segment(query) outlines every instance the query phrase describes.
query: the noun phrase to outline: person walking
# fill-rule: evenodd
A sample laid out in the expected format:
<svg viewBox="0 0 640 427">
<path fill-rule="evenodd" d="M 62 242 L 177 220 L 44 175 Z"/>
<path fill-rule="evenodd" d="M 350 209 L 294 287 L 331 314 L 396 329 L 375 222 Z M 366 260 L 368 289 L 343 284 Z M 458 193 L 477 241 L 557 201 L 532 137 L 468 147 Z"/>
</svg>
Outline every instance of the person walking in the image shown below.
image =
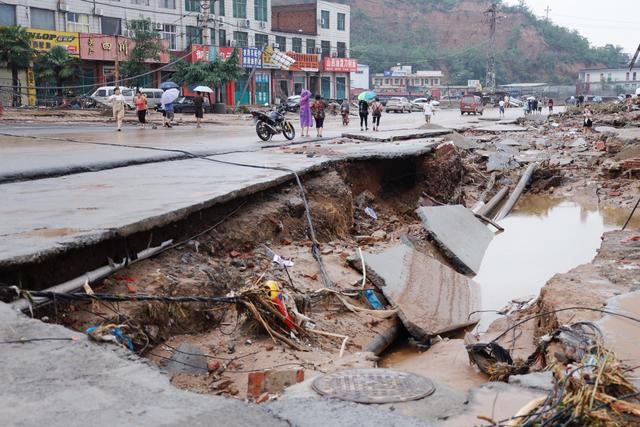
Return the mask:
<svg viewBox="0 0 640 427">
<path fill-rule="evenodd" d="M 510 100 L 508 95 L 505 95 L 503 100 L 505 104 L 505 108 L 510 108 Z"/>
<path fill-rule="evenodd" d="M 359 112 L 361 131 L 365 130 L 369 130 L 368 129 L 369 103 L 365 100 L 363 99 L 359 101 Z M 363 129 L 363 125 L 364 123 L 364 127 Z"/>
<path fill-rule="evenodd" d="M 499 103 L 499 115 L 502 117 L 504 117 L 505 113 L 505 102 L 504 100 L 500 100 Z"/>
<path fill-rule="evenodd" d="M 316 125 L 317 133 L 317 137 L 322 137 L 323 125 L 325 117 L 325 111 L 327 107 L 322 99 L 321 95 L 316 95 L 315 100 L 311 108 Z"/>
<path fill-rule="evenodd" d="M 310 105 L 311 92 L 306 89 L 302 91 L 300 99 L 300 108 L 299 112 L 301 129 L 301 136 L 305 137 L 309 137 L 309 129 L 312 125 L 312 117 Z"/>
<path fill-rule="evenodd" d="M 384 110 L 384 107 L 377 97 L 376 97 L 370 107 L 371 107 L 372 116 L 373 122 L 373 131 L 379 131 L 380 123 L 381 116 Z"/>
<path fill-rule="evenodd" d="M 431 119 L 434 114 L 434 111 L 433 106 L 430 99 L 429 98 L 425 104 L 424 102 L 423 111 L 426 123 L 429 124 L 431 123 Z"/>
<path fill-rule="evenodd" d="M 343 99 L 340 107 L 340 111 L 341 113 L 343 126 L 347 126 L 349 125 L 350 117 L 350 107 L 349 103 L 347 99 Z"/>
<path fill-rule="evenodd" d="M 538 112 L 538 105 L 539 103 L 537 99 L 534 99 L 532 102 L 533 112 L 537 114 Z"/>
<path fill-rule="evenodd" d="M 196 96 L 193 101 L 195 109 L 195 115 L 197 124 L 196 128 L 201 128 L 201 121 L 203 117 L 204 111 L 203 107 L 204 105 L 204 99 L 201 92 L 196 92 Z"/>
<path fill-rule="evenodd" d="M 588 103 L 585 107 L 583 114 L 584 122 L 584 129 L 586 134 L 591 134 L 593 123 L 593 112 L 589 104 L 588 106 Z"/>
<path fill-rule="evenodd" d="M 550 98 L 548 101 L 548 106 L 549 114 L 551 114 L 553 113 L 554 103 L 553 99 Z"/>
<path fill-rule="evenodd" d="M 109 97 L 108 101 L 112 106 L 113 112 L 113 116 L 116 121 L 117 127 L 117 131 L 121 131 L 123 121 L 125 112 L 125 99 L 121 92 L 121 88 L 117 87 L 114 90 L 114 94 Z"/>
<path fill-rule="evenodd" d="M 139 90 L 137 90 L 136 95 L 134 99 L 134 103 L 136 107 L 137 114 L 139 122 L 139 128 L 145 128 L 146 120 L 146 116 L 148 108 L 148 103 L 146 95 Z"/>
</svg>

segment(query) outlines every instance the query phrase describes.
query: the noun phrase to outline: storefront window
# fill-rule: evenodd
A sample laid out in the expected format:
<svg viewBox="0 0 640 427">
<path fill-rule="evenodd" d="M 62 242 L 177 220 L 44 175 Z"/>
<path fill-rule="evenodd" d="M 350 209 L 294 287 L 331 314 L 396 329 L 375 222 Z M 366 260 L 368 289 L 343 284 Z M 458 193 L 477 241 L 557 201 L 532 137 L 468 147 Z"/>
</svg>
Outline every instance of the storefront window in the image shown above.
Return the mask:
<svg viewBox="0 0 640 427">
<path fill-rule="evenodd" d="M 268 15 L 267 0 L 254 0 L 255 14 L 255 18 L 257 21 L 261 21 L 266 22 L 268 19 Z"/>
<path fill-rule="evenodd" d="M 248 47 L 248 32 L 234 31 L 234 38 L 237 47 Z"/>
<path fill-rule="evenodd" d="M 297 76 L 295 77 L 294 78 L 294 94 L 296 95 L 300 95 L 301 93 L 305 88 L 305 77 L 303 76 Z"/>
<path fill-rule="evenodd" d="M 194 44 L 202 44 L 202 28 L 198 27 L 188 26 L 186 26 L 186 31 L 187 45 Z"/>
<path fill-rule="evenodd" d="M 73 13 L 69 12 L 66 14 L 67 18 L 67 31 L 74 32 L 78 32 L 89 33 L 89 16 L 85 14 Z"/>
<path fill-rule="evenodd" d="M 330 99 L 331 97 L 331 77 L 322 77 L 321 80 L 321 96 L 325 99 Z"/>
<path fill-rule="evenodd" d="M 101 30 L 102 34 L 113 35 L 121 35 L 121 20 L 118 18 L 105 17 L 101 17 Z"/>
<path fill-rule="evenodd" d="M 345 99 L 346 97 L 346 78 L 344 77 L 336 77 L 336 98 L 339 99 Z"/>
<path fill-rule="evenodd" d="M 246 18 L 247 16 L 247 0 L 233 0 L 233 17 L 236 18 Z"/>
<path fill-rule="evenodd" d="M 306 53 L 309 54 L 315 54 L 316 47 L 314 39 L 307 39 L 306 44 Z"/>
<path fill-rule="evenodd" d="M 175 25 L 167 24 L 163 24 L 161 35 L 163 40 L 168 40 L 169 44 L 169 50 L 177 50 L 177 33 Z"/>
<path fill-rule="evenodd" d="M 0 26 L 16 26 L 16 8 L 14 5 L 0 4 Z"/>
<path fill-rule="evenodd" d="M 255 47 L 259 49 L 262 49 L 269 44 L 268 35 L 264 34 L 255 34 Z"/>
<path fill-rule="evenodd" d="M 269 74 L 258 73 L 256 76 L 256 103 L 261 105 L 270 103 L 270 85 Z"/>
<path fill-rule="evenodd" d="M 302 39 L 300 38 L 292 38 L 292 50 L 293 52 L 302 53 Z"/>
<path fill-rule="evenodd" d="M 30 8 L 31 16 L 31 28 L 44 29 L 55 30 L 55 16 L 54 11 L 50 10 L 35 8 Z"/>
</svg>

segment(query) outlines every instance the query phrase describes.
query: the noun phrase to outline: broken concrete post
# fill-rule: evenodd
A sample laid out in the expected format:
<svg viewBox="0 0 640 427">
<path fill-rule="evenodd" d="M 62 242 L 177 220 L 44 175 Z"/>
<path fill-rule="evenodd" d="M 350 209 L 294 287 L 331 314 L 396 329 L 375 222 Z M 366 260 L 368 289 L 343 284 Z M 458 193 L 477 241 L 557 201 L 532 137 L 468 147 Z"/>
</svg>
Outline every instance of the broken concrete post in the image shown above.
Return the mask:
<svg viewBox="0 0 640 427">
<path fill-rule="evenodd" d="M 481 215 L 486 216 L 497 206 L 508 193 L 508 187 L 503 187 L 498 193 L 476 212 Z"/>
<path fill-rule="evenodd" d="M 401 244 L 376 254 L 363 253 L 368 275 L 392 305 L 398 307 L 398 316 L 407 330 L 417 339 L 424 340 L 435 335 L 477 323 L 480 317 L 476 314 L 470 317 L 470 313 L 480 309 L 480 290 L 478 285 L 470 279 L 428 256 L 405 245 Z"/>
<path fill-rule="evenodd" d="M 496 217 L 495 220 L 498 221 L 506 217 L 511 211 L 516 204 L 520 197 L 524 191 L 532 176 L 535 170 L 538 165 L 537 163 L 531 163 L 528 167 L 511 195 L 501 210 Z"/>
<path fill-rule="evenodd" d="M 470 210 L 460 205 L 447 205 L 449 206 L 426 207 L 420 208 L 415 211 L 421 219 L 424 227 L 434 242 L 448 259 L 454 264 L 459 271 L 465 274 L 477 274 L 486 250 L 494 235 Z"/>
</svg>

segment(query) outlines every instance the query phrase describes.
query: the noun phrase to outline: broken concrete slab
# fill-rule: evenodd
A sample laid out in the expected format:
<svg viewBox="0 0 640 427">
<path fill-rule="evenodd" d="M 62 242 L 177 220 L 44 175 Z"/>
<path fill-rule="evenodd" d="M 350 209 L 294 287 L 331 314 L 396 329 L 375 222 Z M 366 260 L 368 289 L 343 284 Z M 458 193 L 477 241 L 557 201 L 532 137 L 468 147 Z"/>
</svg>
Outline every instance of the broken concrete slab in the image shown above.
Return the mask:
<svg viewBox="0 0 640 427">
<path fill-rule="evenodd" d="M 508 383 L 517 386 L 536 389 L 548 391 L 552 391 L 555 383 L 552 371 L 547 371 L 543 372 L 536 372 L 523 375 L 513 375 L 509 377 Z"/>
<path fill-rule="evenodd" d="M 436 244 L 457 267 L 462 272 L 466 274 L 477 274 L 486 250 L 494 235 L 470 210 L 460 205 L 453 205 L 449 206 L 423 207 L 415 211 L 421 219 L 424 227 Z"/>
<path fill-rule="evenodd" d="M 575 148 L 580 148 L 587 147 L 587 143 L 585 139 L 583 138 L 577 138 L 576 140 L 567 145 L 568 147 Z"/>
<path fill-rule="evenodd" d="M 476 142 L 469 138 L 465 137 L 457 132 L 453 132 L 453 133 L 445 138 L 445 141 L 449 141 L 453 143 L 457 147 L 464 150 L 471 150 L 480 148 L 480 145 Z"/>
<path fill-rule="evenodd" d="M 530 144 L 525 141 L 517 141 L 513 139 L 509 138 L 507 138 L 498 142 L 496 145 L 501 144 L 505 146 L 522 147 L 528 147 L 529 145 Z"/>
<path fill-rule="evenodd" d="M 498 124 L 488 126 L 478 127 L 473 130 L 484 132 L 493 133 L 510 132 L 523 132 L 528 131 L 526 127 L 515 125 L 506 125 L 508 124 L 503 125 L 498 123 Z"/>
<path fill-rule="evenodd" d="M 515 160 L 513 154 L 506 153 L 502 152 L 495 152 L 489 154 L 488 158 L 487 167 L 488 172 L 508 170 L 519 168 L 519 164 Z"/>
<path fill-rule="evenodd" d="M 195 346 L 188 343 L 184 343 L 179 346 L 165 366 L 165 370 L 171 374 L 183 373 L 194 374 L 208 374 L 208 370 L 207 359 L 202 350 Z"/>
<path fill-rule="evenodd" d="M 472 312 L 481 309 L 479 285 L 468 278 L 430 257 L 403 244 L 401 244 L 376 254 L 366 252 L 363 255 L 367 270 L 367 274 L 393 306 L 398 307 L 398 315 L 407 330 L 417 339 L 424 340 L 435 335 L 477 323 L 480 319 L 478 314 L 470 316 Z"/>
<path fill-rule="evenodd" d="M 364 133 L 346 133 L 342 134 L 342 138 L 347 138 L 372 142 L 389 142 L 407 140 L 430 138 L 449 134 L 453 131 L 450 129 L 443 128 L 441 129 L 419 129 L 401 130 Z"/>
</svg>

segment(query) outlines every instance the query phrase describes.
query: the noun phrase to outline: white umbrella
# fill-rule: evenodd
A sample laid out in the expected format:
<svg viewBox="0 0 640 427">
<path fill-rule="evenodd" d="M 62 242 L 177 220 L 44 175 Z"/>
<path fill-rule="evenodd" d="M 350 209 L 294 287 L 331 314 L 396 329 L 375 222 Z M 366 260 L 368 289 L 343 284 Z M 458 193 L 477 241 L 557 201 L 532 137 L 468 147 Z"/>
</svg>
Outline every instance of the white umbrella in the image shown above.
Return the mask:
<svg viewBox="0 0 640 427">
<path fill-rule="evenodd" d="M 210 88 L 206 86 L 198 86 L 193 89 L 194 92 L 198 92 L 213 93 L 213 90 Z"/>
<path fill-rule="evenodd" d="M 179 90 L 177 89 L 167 89 L 162 95 L 161 100 L 161 104 L 165 105 L 171 103 L 177 99 L 179 95 Z"/>
<path fill-rule="evenodd" d="M 532 101 L 537 99 L 534 97 L 528 97 L 527 100 L 532 100 Z"/>
</svg>

